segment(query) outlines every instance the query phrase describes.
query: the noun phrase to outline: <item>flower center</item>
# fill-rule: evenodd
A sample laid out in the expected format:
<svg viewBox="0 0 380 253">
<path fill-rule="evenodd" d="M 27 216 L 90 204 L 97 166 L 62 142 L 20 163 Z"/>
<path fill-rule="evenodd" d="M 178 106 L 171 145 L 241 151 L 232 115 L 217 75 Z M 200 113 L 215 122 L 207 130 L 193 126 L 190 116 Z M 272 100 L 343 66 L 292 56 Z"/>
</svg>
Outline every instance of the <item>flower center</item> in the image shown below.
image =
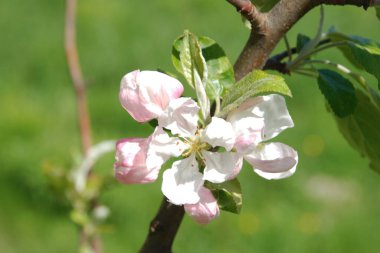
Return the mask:
<svg viewBox="0 0 380 253">
<path fill-rule="evenodd" d="M 203 149 L 207 149 L 206 150 L 210 148 L 210 145 L 207 143 L 202 141 L 200 136 L 200 132 L 198 129 L 193 138 L 186 139 L 185 142 L 189 145 L 189 149 L 184 152 L 182 156 L 187 157 L 191 155 L 192 154 L 198 154 L 200 157 L 201 155 L 200 151 Z"/>
</svg>

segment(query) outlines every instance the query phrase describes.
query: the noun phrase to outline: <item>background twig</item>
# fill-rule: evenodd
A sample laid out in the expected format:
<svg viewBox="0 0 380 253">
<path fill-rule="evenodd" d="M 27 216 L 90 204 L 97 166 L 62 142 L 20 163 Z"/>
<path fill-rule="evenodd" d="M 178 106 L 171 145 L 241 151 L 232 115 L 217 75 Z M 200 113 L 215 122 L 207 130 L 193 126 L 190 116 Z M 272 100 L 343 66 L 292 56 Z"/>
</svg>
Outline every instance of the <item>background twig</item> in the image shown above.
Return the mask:
<svg viewBox="0 0 380 253">
<path fill-rule="evenodd" d="M 83 153 L 84 158 L 89 154 L 91 146 L 91 128 L 86 96 L 86 88 L 80 65 L 76 43 L 76 0 L 66 0 L 65 27 L 65 46 L 66 58 L 76 97 L 78 116 L 80 135 Z M 83 227 L 80 232 L 80 244 L 83 245 L 89 243 L 94 253 L 102 253 L 102 248 L 101 241 L 99 235 L 89 236 Z M 88 169 L 87 177 L 89 177 L 91 173 L 91 169 Z M 93 201 L 92 207 L 96 207 L 96 201 Z"/>
<path fill-rule="evenodd" d="M 84 154 L 85 156 L 89 150 L 91 146 L 91 128 L 89 115 L 87 105 L 86 92 L 86 88 L 79 61 L 78 53 L 76 43 L 76 0 L 67 0 L 66 5 L 65 28 L 65 49 L 67 62 L 69 71 L 76 94 L 77 107 L 81 141 Z"/>
</svg>

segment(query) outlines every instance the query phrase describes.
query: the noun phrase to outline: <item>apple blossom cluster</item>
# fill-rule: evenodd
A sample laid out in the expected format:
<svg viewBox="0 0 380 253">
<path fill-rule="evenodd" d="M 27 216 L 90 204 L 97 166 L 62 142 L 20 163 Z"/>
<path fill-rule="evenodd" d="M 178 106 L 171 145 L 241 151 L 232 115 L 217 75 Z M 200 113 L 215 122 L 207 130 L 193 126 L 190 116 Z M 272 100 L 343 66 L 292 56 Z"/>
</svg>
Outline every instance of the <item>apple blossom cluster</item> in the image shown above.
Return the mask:
<svg viewBox="0 0 380 253">
<path fill-rule="evenodd" d="M 289 114 L 283 97 L 275 94 L 250 98 L 234 110 L 229 113 L 225 119 L 214 116 L 202 122 L 199 117 L 199 105 L 190 97 L 181 97 L 184 89 L 181 83 L 174 78 L 162 73 L 154 71 L 142 71 L 136 70 L 125 75 L 122 80 L 119 97 L 123 108 L 138 122 L 147 122 L 155 118 L 158 123 L 150 137 L 146 138 L 130 138 L 118 140 L 116 147 L 116 161 L 114 165 L 115 175 L 118 181 L 125 184 L 149 183 L 155 181 L 163 164 L 171 158 L 176 158 L 170 169 L 163 171 L 162 192 L 170 202 L 176 205 L 184 205 L 185 212 L 199 223 L 206 224 L 219 215 L 218 201 L 207 187 L 207 182 L 218 184 L 234 179 L 240 172 L 244 158 L 253 168 L 254 172 L 267 179 L 279 179 L 291 176 L 295 172 L 298 159 L 297 151 L 284 144 L 275 142 L 270 143 L 266 142 L 287 128 L 293 127 L 293 122 Z"/>
</svg>

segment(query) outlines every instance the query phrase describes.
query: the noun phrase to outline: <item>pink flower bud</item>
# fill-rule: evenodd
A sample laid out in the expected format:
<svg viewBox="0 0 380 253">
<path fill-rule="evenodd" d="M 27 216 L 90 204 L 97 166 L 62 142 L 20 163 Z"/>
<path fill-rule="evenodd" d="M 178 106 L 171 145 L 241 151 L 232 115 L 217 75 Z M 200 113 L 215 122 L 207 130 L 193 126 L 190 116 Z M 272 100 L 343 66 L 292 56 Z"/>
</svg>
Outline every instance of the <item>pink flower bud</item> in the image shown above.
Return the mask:
<svg viewBox="0 0 380 253">
<path fill-rule="evenodd" d="M 206 224 L 218 216 L 220 212 L 219 209 L 217 202 L 215 198 L 210 190 L 204 187 L 202 187 L 199 191 L 200 200 L 198 203 L 194 204 L 186 204 L 185 203 L 184 208 L 187 214 L 191 216 L 195 221 L 201 224 Z"/>
<path fill-rule="evenodd" d="M 143 71 L 137 70 L 127 74 L 122 78 L 119 96 L 120 101 L 122 105 L 135 120 L 139 122 L 145 122 L 158 117 L 166 108 L 171 100 L 178 98 L 183 94 L 183 86 L 178 80 L 165 74 L 155 71 Z"/>
<path fill-rule="evenodd" d="M 123 139 L 118 141 L 116 145 L 116 161 L 114 165 L 116 179 L 122 183 L 127 184 L 149 183 L 154 181 L 158 178 L 159 168 L 160 167 L 149 170 L 146 165 L 146 159 L 149 143 L 150 142 L 149 138 L 131 138 L 127 139 Z"/>
</svg>

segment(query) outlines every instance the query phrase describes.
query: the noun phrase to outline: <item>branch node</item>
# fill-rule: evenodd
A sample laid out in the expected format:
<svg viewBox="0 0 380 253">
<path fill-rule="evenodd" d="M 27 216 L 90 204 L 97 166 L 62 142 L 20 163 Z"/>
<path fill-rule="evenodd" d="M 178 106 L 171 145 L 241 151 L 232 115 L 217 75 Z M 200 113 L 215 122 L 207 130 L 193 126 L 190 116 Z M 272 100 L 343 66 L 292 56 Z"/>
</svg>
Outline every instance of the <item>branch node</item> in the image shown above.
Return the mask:
<svg viewBox="0 0 380 253">
<path fill-rule="evenodd" d="M 248 0 L 227 0 L 230 4 L 234 6 L 239 13 L 251 23 L 252 27 L 252 32 L 253 30 L 256 34 L 265 35 L 267 29 L 266 28 L 266 16 L 265 14 L 260 12 L 252 2 Z"/>
</svg>

